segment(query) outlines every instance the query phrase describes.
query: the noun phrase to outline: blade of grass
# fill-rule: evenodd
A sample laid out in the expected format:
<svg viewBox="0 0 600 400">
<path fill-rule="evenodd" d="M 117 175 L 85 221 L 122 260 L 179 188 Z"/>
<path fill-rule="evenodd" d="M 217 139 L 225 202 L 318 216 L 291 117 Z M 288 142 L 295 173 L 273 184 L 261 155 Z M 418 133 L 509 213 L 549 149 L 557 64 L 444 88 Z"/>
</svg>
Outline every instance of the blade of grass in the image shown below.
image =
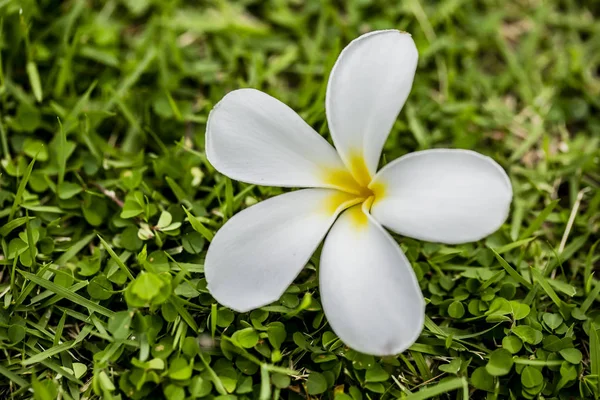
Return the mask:
<svg viewBox="0 0 600 400">
<path fill-rule="evenodd" d="M 36 246 L 34 242 L 32 230 L 30 224 L 29 216 L 27 212 L 26 218 L 27 216 L 26 223 L 26 231 L 27 239 L 28 243 L 27 243 L 31 260 L 31 268 L 33 271 L 37 270 L 36 253 Z"/>
<path fill-rule="evenodd" d="M 261 384 L 259 398 L 261 400 L 269 400 L 271 396 L 271 391 L 270 378 L 269 373 L 265 365 L 261 365 L 260 369 L 261 373 Z"/>
<path fill-rule="evenodd" d="M 507 263 L 494 249 L 490 248 L 490 249 L 494 254 L 496 258 L 502 267 L 506 270 L 508 274 L 512 277 L 518 282 L 530 290 L 532 288 L 532 284 L 525 280 L 521 274 L 520 274 Z"/>
<path fill-rule="evenodd" d="M 175 308 L 184 321 L 197 333 L 199 332 L 199 328 L 194 319 L 185 307 L 182 306 L 179 299 L 172 295 L 169 301 Z"/>
<path fill-rule="evenodd" d="M 520 239 L 528 237 L 534 234 L 542 225 L 546 220 L 550 214 L 554 209 L 560 200 L 560 198 L 549 203 L 537 216 L 527 229 L 522 232 L 519 238 Z"/>
<path fill-rule="evenodd" d="M 225 189 L 225 209 L 224 216 L 225 214 L 227 220 L 231 218 L 233 214 L 233 207 L 234 201 L 233 190 L 233 186 L 231 180 L 232 179 L 226 178 Z"/>
<path fill-rule="evenodd" d="M 497 254 L 501 254 L 509 251 L 513 249 L 517 248 L 530 242 L 536 238 L 534 237 L 530 237 L 525 239 L 521 239 L 503 246 L 494 249 Z"/>
<path fill-rule="evenodd" d="M 591 289 L 588 289 L 587 284 L 587 283 L 592 281 L 590 281 L 592 273 L 592 268 L 594 255 L 596 254 L 596 249 L 598 245 L 600 242 L 600 240 L 597 240 L 591 247 L 586 257 L 585 265 L 584 270 L 584 274 L 583 281 L 585 286 L 586 292 L 587 293 Z"/>
<path fill-rule="evenodd" d="M 423 389 L 409 395 L 404 398 L 407 400 L 422 400 L 432 398 L 448 392 L 463 388 L 468 387 L 468 384 L 465 377 L 460 378 L 456 378 L 444 381 L 439 383 L 435 385 L 430 385 Z"/>
<path fill-rule="evenodd" d="M 12 221 L 14 215 L 17 209 L 21 203 L 24 192 L 34 166 L 35 162 L 35 157 L 30 163 L 27 168 L 18 187 L 8 218 L 9 222 Z"/>
<path fill-rule="evenodd" d="M 182 207 L 186 214 L 191 225 L 194 230 L 202 235 L 207 241 L 211 242 L 213 238 L 213 233 L 208 229 L 195 217 L 184 207 L 182 205 Z"/>
<path fill-rule="evenodd" d="M 200 359 L 207 371 L 211 378 L 217 392 L 222 395 L 227 395 L 227 392 L 224 387 L 222 382 L 219 377 L 211 367 L 202 355 L 200 355 Z"/>
<path fill-rule="evenodd" d="M 600 332 L 596 325 L 592 323 L 589 330 L 590 344 L 590 369 L 592 375 L 600 376 Z M 600 393 L 600 378 L 597 382 L 597 388 Z"/>
<path fill-rule="evenodd" d="M 35 217 L 31 217 L 25 216 L 27 217 L 23 217 L 17 218 L 4 225 L 0 230 L 0 236 L 6 236 L 13 230 L 26 223 L 26 221 L 30 220 L 35 219 Z"/>
<path fill-rule="evenodd" d="M 57 118 L 58 123 L 59 127 L 59 142 L 57 155 L 58 159 L 58 183 L 57 192 L 60 186 L 63 182 L 66 171 L 67 151 L 67 147 L 66 132 L 63 128 L 61 121 Z"/>
<path fill-rule="evenodd" d="M 73 341 L 68 341 L 53 347 L 48 348 L 48 349 L 36 354 L 33 356 L 22 361 L 21 363 L 24 367 L 32 364 L 39 363 L 48 358 L 67 350 L 71 349 L 76 342 L 72 340 Z"/>
<path fill-rule="evenodd" d="M 596 282 L 594 289 L 590 291 L 588 295 L 582 304 L 580 308 L 581 312 L 585 314 L 589 309 L 590 307 L 594 302 L 600 293 L 600 282 Z"/>
<path fill-rule="evenodd" d="M 2 147 L 3 153 L 3 159 L 10 161 L 11 159 L 6 132 L 4 128 L 4 126 L 1 120 L 0 121 L 0 140 Z M 1 57 L 0 59 L 0 64 L 1 62 Z M 1 64 L 0 66 L 0 71 L 1 69 Z"/>
<path fill-rule="evenodd" d="M 534 267 L 530 267 L 530 270 L 535 281 L 539 284 L 546 293 L 559 308 L 559 309 L 563 309 L 563 303 L 554 290 L 543 275 L 541 271 Z"/>
<path fill-rule="evenodd" d="M 119 267 L 129 278 L 132 282 L 135 278 L 130 271 L 124 263 L 117 255 L 112 249 L 108 243 L 99 235 L 98 236 L 98 237 L 106 251 L 108 252 L 111 257 Z"/>
<path fill-rule="evenodd" d="M 90 300 L 72 292 L 65 288 L 31 273 L 25 271 L 17 270 L 17 272 L 27 279 L 36 284 L 59 295 L 76 304 L 86 307 L 89 311 L 98 313 L 108 317 L 113 317 L 114 312 Z"/>
<path fill-rule="evenodd" d="M 14 382 L 18 385 L 23 388 L 26 388 L 30 386 L 29 382 L 28 382 L 12 371 L 0 364 L 0 375 L 2 375 L 6 377 L 10 381 Z"/>
<path fill-rule="evenodd" d="M 92 233 L 82 238 L 73 245 L 59 257 L 56 261 L 57 265 L 63 266 L 76 255 L 86 246 L 87 246 L 96 234 Z"/>
</svg>

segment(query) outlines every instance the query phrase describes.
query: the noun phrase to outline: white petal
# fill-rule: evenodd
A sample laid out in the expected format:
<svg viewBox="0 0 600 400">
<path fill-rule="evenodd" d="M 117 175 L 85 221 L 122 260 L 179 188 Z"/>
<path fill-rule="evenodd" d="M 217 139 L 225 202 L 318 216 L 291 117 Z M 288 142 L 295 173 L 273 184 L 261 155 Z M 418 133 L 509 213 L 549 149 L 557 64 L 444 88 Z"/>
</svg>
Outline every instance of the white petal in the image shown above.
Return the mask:
<svg viewBox="0 0 600 400">
<path fill-rule="evenodd" d="M 475 152 L 466 150 L 437 149 L 411 153 L 396 160 L 384 167 L 375 177 L 372 184 L 382 192 L 371 208 L 371 213 L 380 223 L 396 232 L 406 236 L 429 241 L 453 244 L 476 241 L 496 231 L 507 218 L 512 197 L 512 189 L 510 181 L 503 169 L 492 159 Z"/>
<path fill-rule="evenodd" d="M 235 215 L 218 231 L 210 245 L 206 258 L 204 268 L 209 291 L 217 301 L 237 311 L 244 312 L 270 303 L 278 299 L 305 265 L 342 209 L 341 204 L 353 197 L 332 189 L 305 189 L 284 194 L 257 204 Z"/>
<path fill-rule="evenodd" d="M 382 148 L 391 128 L 406 100 L 411 89 L 418 60 L 418 52 L 410 34 L 394 30 L 386 30 L 368 33 L 352 41 L 341 53 L 331 73 L 328 84 L 326 99 L 326 107 L 328 123 L 335 145 L 343 160 L 350 169 L 358 169 L 361 164 L 359 160 L 363 160 L 371 177 L 376 171 Z M 358 170 L 354 175 L 362 175 Z"/>
<path fill-rule="evenodd" d="M 290 108 L 278 100 L 262 92 L 252 89 L 240 89 L 229 93 L 214 107 L 209 116 L 206 133 L 206 152 L 209 161 L 217 170 L 230 178 L 259 185 L 289 187 L 333 187 L 324 180 L 324 169 L 340 169 L 344 167 L 334 148 L 322 137 L 318 134 Z"/>
<path fill-rule="evenodd" d="M 358 206 L 354 206 L 343 213 L 334 224 L 325 241 L 322 252 L 319 271 L 321 300 L 326 317 L 334 332 L 350 347 L 361 352 L 374 355 L 392 355 L 404 351 L 416 341 L 423 327 L 425 303 L 412 267 L 398 245 L 384 229 Z"/>
</svg>

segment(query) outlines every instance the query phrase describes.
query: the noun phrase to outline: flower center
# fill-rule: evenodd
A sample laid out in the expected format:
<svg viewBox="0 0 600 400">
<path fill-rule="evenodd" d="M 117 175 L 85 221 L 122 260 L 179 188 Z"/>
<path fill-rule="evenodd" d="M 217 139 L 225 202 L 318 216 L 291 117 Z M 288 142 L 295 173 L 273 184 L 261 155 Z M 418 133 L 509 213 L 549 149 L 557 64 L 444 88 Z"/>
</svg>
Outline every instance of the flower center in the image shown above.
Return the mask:
<svg viewBox="0 0 600 400">
<path fill-rule="evenodd" d="M 348 208 L 354 206 L 351 211 L 353 216 L 356 215 L 354 219 L 358 225 L 365 225 L 367 221 L 366 215 L 361 210 L 362 207 L 357 205 L 364 203 L 368 212 L 376 200 L 381 198 L 384 194 L 384 185 L 378 182 L 372 182 L 372 177 L 361 154 L 357 153 L 351 155 L 349 169 L 332 170 L 326 171 L 325 181 L 329 184 L 337 188 L 342 191 L 333 196 L 327 207 L 330 210 L 335 210 L 341 206 Z"/>
<path fill-rule="evenodd" d="M 383 196 L 383 185 L 379 183 L 373 183 L 371 174 L 368 169 L 362 154 L 356 152 L 351 154 L 349 158 L 350 164 L 349 169 L 331 170 L 326 171 L 325 181 L 335 187 L 343 191 L 365 199 L 372 197 L 377 198 Z"/>
</svg>

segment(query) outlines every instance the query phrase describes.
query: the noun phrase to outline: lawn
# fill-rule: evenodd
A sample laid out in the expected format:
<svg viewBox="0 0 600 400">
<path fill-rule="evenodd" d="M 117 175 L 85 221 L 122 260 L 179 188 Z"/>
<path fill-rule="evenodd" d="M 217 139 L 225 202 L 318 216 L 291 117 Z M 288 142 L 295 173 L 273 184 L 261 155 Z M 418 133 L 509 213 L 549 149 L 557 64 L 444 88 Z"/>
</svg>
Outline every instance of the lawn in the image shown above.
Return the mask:
<svg viewBox="0 0 600 400">
<path fill-rule="evenodd" d="M 175 0 L 0 0 L 0 399 L 8 399 L 309 399 L 599 399 L 600 387 L 600 261 L 600 22 L 594 18 L 595 1 L 551 0 L 480 1 L 292 0 L 189 1 Z M 205 157 L 205 126 L 211 109 L 227 92 L 244 87 L 259 89 L 289 105 L 330 142 L 325 113 L 326 81 L 341 50 L 353 39 L 368 31 L 391 28 L 409 32 L 418 46 L 419 62 L 412 91 L 384 147 L 382 165 L 412 151 L 436 148 L 468 148 L 494 158 L 509 174 L 514 194 L 509 218 L 497 232 L 476 243 L 444 245 L 393 235 L 412 264 L 427 302 L 425 326 L 415 345 L 394 357 L 376 357 L 352 351 L 333 333 L 322 310 L 318 284 L 319 250 L 279 301 L 248 313 L 237 313 L 217 303 L 208 293 L 203 261 L 214 234 L 238 211 L 288 190 L 240 183 L 218 173 Z"/>
</svg>

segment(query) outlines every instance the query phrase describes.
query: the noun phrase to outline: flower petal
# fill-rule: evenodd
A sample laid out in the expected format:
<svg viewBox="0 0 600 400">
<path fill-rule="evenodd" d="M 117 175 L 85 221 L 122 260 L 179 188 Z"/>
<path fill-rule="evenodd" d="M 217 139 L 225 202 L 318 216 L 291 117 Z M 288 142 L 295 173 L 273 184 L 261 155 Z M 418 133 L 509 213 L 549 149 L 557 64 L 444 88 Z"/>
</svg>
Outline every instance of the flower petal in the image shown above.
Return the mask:
<svg viewBox="0 0 600 400">
<path fill-rule="evenodd" d="M 206 134 L 206 152 L 209 161 L 217 170 L 230 178 L 259 185 L 289 187 L 334 187 L 325 180 L 324 169 L 338 170 L 343 168 L 343 164 L 333 147 L 290 108 L 278 100 L 262 92 L 252 89 L 240 89 L 229 93 L 216 105 L 209 115 Z"/>
<path fill-rule="evenodd" d="M 371 209 L 372 216 L 386 227 L 402 235 L 424 240 L 452 244 L 476 241 L 496 231 L 507 218 L 512 197 L 512 189 L 510 181 L 504 170 L 492 159 L 472 151 L 453 149 L 437 149 L 411 153 L 396 160 L 384 167 L 374 178 L 371 186 L 381 192 Z"/>
<path fill-rule="evenodd" d="M 397 244 L 380 225 L 358 206 L 354 206 L 343 213 L 334 224 L 326 238 L 322 251 L 319 271 L 321 300 L 325 314 L 332 328 L 342 341 L 355 350 L 365 353 L 379 356 L 396 354 L 405 350 L 415 342 L 423 328 L 425 303 L 412 267 Z"/>
<path fill-rule="evenodd" d="M 353 196 L 332 189 L 306 189 L 283 194 L 255 205 L 235 215 L 218 231 L 210 245 L 206 258 L 204 267 L 209 291 L 220 303 L 240 312 L 244 312 L 271 303 L 279 298 L 305 265 L 342 209 L 345 202 L 352 202 Z"/>
<path fill-rule="evenodd" d="M 370 177 L 375 174 L 383 145 L 397 116 L 405 102 L 411 89 L 418 60 L 418 52 L 410 34 L 394 30 L 385 30 L 372 32 L 361 36 L 350 43 L 341 53 L 331 73 L 328 84 L 326 98 L 326 107 L 328 123 L 335 145 L 346 165 L 360 183 L 368 184 Z"/>
</svg>

